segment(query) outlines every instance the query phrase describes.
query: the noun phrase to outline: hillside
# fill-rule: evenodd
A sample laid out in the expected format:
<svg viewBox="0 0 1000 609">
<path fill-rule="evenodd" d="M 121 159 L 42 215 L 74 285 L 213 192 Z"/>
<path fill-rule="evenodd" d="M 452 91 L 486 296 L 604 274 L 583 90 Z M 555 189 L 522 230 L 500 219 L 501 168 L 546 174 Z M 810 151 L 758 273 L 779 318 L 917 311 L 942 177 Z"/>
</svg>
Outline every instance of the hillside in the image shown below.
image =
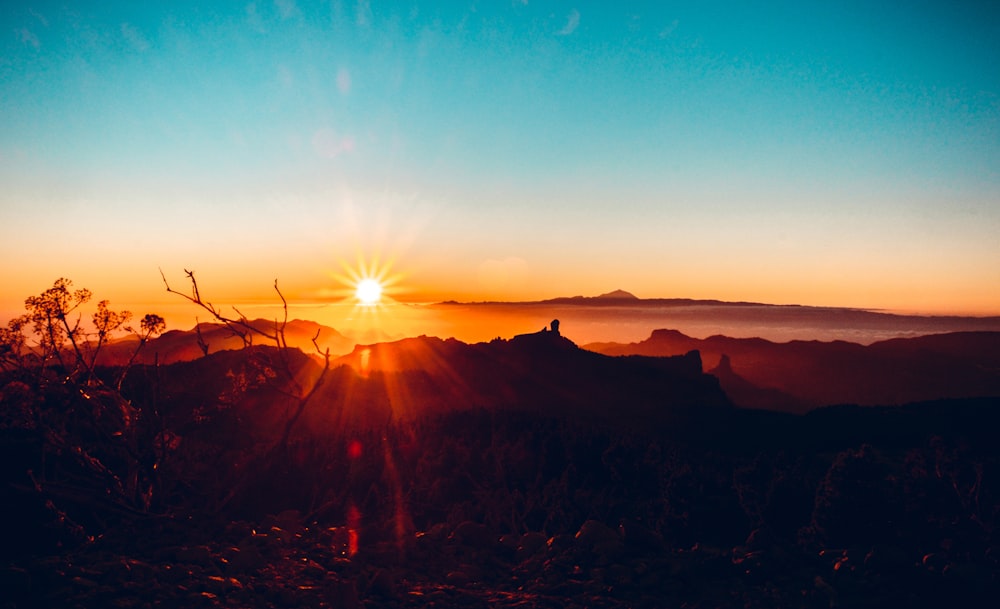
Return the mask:
<svg viewBox="0 0 1000 609">
<path fill-rule="evenodd" d="M 362 378 L 375 379 L 389 390 L 397 414 L 408 412 L 414 403 L 432 411 L 476 407 L 530 409 L 541 414 L 610 420 L 654 425 L 682 414 L 727 408 L 730 404 L 713 377 L 703 374 L 698 353 L 683 354 L 665 360 L 641 358 L 612 358 L 581 349 L 555 332 L 542 332 L 470 345 L 457 340 L 422 337 L 372 345 L 358 345 L 352 353 L 337 360 L 333 364 L 348 366 Z"/>
<path fill-rule="evenodd" d="M 1000 332 L 959 332 L 877 342 L 867 346 L 841 341 L 794 341 L 778 343 L 760 339 L 746 339 L 715 336 L 704 339 L 692 338 L 674 330 L 656 330 L 644 341 L 629 344 L 609 343 L 588 344 L 585 348 L 608 355 L 674 356 L 694 350 L 700 351 L 707 370 L 714 368 L 725 358 L 729 359 L 722 382 L 725 389 L 746 392 L 746 385 L 738 389 L 733 375 L 761 390 L 773 390 L 784 394 L 782 409 L 802 410 L 828 404 L 888 405 L 937 399 L 1000 396 Z"/>
<path fill-rule="evenodd" d="M 222 323 L 203 323 L 189 330 L 170 330 L 151 340 L 141 351 L 137 361 L 141 363 L 169 363 L 192 360 L 205 355 L 198 341 L 203 341 L 209 353 L 244 348 L 243 340 Z M 306 320 L 295 319 L 287 322 L 284 330 L 288 346 L 299 349 L 307 353 L 316 353 L 316 346 L 312 341 L 316 338 L 320 350 L 329 349 L 333 356 L 349 353 L 356 343 L 333 328 Z M 130 336 L 107 344 L 102 351 L 100 362 L 105 365 L 120 365 L 129 359 L 135 349 L 137 338 Z M 270 334 L 274 334 L 275 320 L 256 319 L 248 322 L 253 327 Z M 254 344 L 274 346 L 274 342 L 258 335 L 253 335 Z"/>
</svg>

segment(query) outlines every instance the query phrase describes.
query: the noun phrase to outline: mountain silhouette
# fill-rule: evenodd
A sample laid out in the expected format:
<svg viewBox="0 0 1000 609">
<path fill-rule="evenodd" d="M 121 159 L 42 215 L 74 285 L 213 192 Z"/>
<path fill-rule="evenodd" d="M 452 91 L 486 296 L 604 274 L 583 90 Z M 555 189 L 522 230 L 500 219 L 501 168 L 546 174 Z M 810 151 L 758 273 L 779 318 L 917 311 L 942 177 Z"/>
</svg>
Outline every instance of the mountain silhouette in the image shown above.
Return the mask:
<svg viewBox="0 0 1000 609">
<path fill-rule="evenodd" d="M 619 289 L 606 293 L 597 296 L 596 298 L 601 299 L 632 300 L 640 300 L 636 296 L 629 292 Z"/>
<path fill-rule="evenodd" d="M 392 414 L 406 418 L 423 413 L 476 408 L 501 409 L 525 409 L 554 416 L 565 416 L 625 423 L 652 424 L 695 413 L 728 409 L 731 405 L 715 378 L 703 373 L 700 356 L 693 352 L 670 358 L 610 357 L 584 350 L 556 332 L 544 331 L 471 345 L 457 340 L 423 336 L 387 343 L 357 346 L 351 354 L 335 360 L 334 365 L 349 367 L 358 378 L 383 385 Z"/>
<path fill-rule="evenodd" d="M 303 417 L 304 426 L 320 434 L 334 428 L 379 428 L 392 421 L 409 421 L 466 411 L 527 412 L 545 417 L 589 421 L 602 425 L 650 429 L 715 416 L 733 407 L 715 377 L 703 373 L 699 353 L 693 352 L 673 357 L 610 357 L 583 349 L 554 331 L 544 331 L 476 344 L 425 336 L 355 347 L 351 353 L 332 361 L 330 370 Z M 164 407 L 176 413 L 215 401 L 228 402 L 234 416 L 249 416 L 254 422 L 254 435 L 270 434 L 296 405 L 286 386 L 253 382 L 261 368 L 282 363 L 280 350 L 269 346 L 255 346 L 247 349 L 218 351 L 192 361 L 182 361 L 158 368 Z M 292 348 L 287 362 L 299 385 L 310 388 L 322 371 L 320 359 Z M 146 366 L 138 366 L 130 375 L 134 382 L 150 373 Z"/>
<path fill-rule="evenodd" d="M 730 359 L 728 355 L 723 354 L 717 366 L 706 372 L 718 379 L 723 389 L 736 406 L 747 408 L 771 410 L 785 412 L 801 412 L 808 409 L 808 404 L 803 400 L 777 389 L 760 387 L 737 374 L 732 368 Z"/>
<path fill-rule="evenodd" d="M 777 391 L 784 395 L 774 394 L 776 408 L 803 411 L 813 407 L 829 404 L 889 405 L 950 398 L 968 398 L 1000 395 L 1000 332 L 959 332 L 878 342 L 867 346 L 843 341 L 795 341 L 777 343 L 758 338 L 743 339 L 720 336 L 698 339 L 687 336 L 675 330 L 662 329 L 654 331 L 648 339 L 637 343 L 594 343 L 585 348 L 609 355 L 673 356 L 693 350 L 700 351 L 708 369 L 719 366 L 725 356 L 728 360 L 720 369 L 720 380 L 755 407 L 763 407 L 769 398 L 738 382 L 749 383 L 757 389 Z"/>
<path fill-rule="evenodd" d="M 202 357 L 204 353 L 199 345 L 199 332 L 210 353 L 243 348 L 244 344 L 242 339 L 221 323 L 201 323 L 189 330 L 170 330 L 151 340 L 144 346 L 137 359 L 141 364 L 156 361 L 163 363 L 186 361 Z M 315 353 L 316 349 L 311 340 L 318 335 L 317 342 L 322 350 L 329 349 L 333 357 L 350 352 L 356 343 L 333 328 L 306 320 L 295 319 L 287 322 L 284 331 L 288 346 L 300 349 L 306 353 Z M 105 345 L 99 362 L 104 365 L 120 365 L 127 361 L 136 347 L 137 339 L 132 335 Z M 254 328 L 272 334 L 275 330 L 275 320 L 256 319 L 248 322 Z M 273 342 L 259 335 L 252 335 L 253 343 L 257 345 L 273 345 Z"/>
</svg>

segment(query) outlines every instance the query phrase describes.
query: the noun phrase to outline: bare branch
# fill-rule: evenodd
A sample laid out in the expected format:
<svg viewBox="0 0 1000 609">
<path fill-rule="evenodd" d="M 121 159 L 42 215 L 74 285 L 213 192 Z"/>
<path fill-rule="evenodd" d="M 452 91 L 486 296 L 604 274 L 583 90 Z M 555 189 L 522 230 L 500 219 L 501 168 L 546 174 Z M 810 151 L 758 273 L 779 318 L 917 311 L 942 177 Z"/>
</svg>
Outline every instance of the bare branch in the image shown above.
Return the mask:
<svg viewBox="0 0 1000 609">
<path fill-rule="evenodd" d="M 294 414 L 287 421 L 283 435 L 277 446 L 285 446 L 295 424 L 301 416 L 306 407 L 323 383 L 330 365 L 329 349 L 324 354 L 320 349 L 318 343 L 319 331 L 313 339 L 313 343 L 319 353 L 324 356 L 325 362 L 324 369 L 312 387 L 307 392 L 301 385 L 292 369 L 289 354 L 290 350 L 285 334 L 288 318 L 288 304 L 275 279 L 273 286 L 282 304 L 283 312 L 282 322 L 275 320 L 273 333 L 255 325 L 236 307 L 232 307 L 238 317 L 234 318 L 225 315 L 209 303 L 202 300 L 194 271 L 183 270 L 191 284 L 191 295 L 185 294 L 171 288 L 161 268 L 160 273 L 167 291 L 180 296 L 211 314 L 214 319 L 223 324 L 236 336 L 240 337 L 246 346 L 252 346 L 252 337 L 256 335 L 274 342 L 278 349 L 278 369 L 286 386 L 290 391 L 280 387 L 273 387 L 278 391 L 298 401 Z M 203 353 L 207 354 L 207 347 L 201 339 L 200 331 L 197 327 L 199 334 L 199 343 L 202 347 Z"/>
</svg>

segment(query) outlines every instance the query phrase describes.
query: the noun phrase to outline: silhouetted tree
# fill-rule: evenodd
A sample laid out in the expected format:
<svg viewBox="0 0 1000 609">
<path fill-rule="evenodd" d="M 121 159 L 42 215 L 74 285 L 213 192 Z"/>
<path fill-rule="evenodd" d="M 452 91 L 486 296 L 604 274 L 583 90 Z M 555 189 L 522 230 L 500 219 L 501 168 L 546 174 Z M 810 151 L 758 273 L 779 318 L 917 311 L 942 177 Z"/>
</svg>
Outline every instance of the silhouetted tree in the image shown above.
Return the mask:
<svg viewBox="0 0 1000 609">
<path fill-rule="evenodd" d="M 151 445 L 151 438 L 142 437 L 137 422 L 142 414 L 120 392 L 122 377 L 148 339 L 166 328 L 161 316 L 150 314 L 143 318 L 139 342 L 127 365 L 118 371 L 119 381 L 110 386 L 97 370 L 102 350 L 116 333 L 134 331 L 127 325 L 132 313 L 110 309 L 108 300 L 99 301 L 88 325 L 84 323 L 84 307 L 93 295 L 86 289 L 72 290 L 72 281 L 60 277 L 48 290 L 24 300 L 26 313 L 10 321 L 0 332 L 0 394 L 5 417 L 0 418 L 0 431 L 26 434 L 36 442 L 35 461 L 18 473 L 21 500 L 40 502 L 51 520 L 44 526 L 70 532 L 76 540 L 87 539 L 89 528 L 107 522 L 112 515 L 141 514 L 148 510 L 154 490 L 152 473 L 157 463 L 139 458 L 143 445 Z"/>
</svg>

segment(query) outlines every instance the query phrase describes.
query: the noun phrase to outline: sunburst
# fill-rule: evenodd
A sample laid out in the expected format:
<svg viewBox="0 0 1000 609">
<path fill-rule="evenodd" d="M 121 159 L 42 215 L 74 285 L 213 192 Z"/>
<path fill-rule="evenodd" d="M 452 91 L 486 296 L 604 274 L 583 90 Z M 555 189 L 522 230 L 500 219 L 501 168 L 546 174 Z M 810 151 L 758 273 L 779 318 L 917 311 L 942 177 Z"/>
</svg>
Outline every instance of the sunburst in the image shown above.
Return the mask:
<svg viewBox="0 0 1000 609">
<path fill-rule="evenodd" d="M 377 279 L 371 278 L 366 278 L 358 282 L 355 288 L 355 296 L 360 304 L 366 306 L 373 306 L 380 303 L 383 291 L 383 286 Z"/>
<path fill-rule="evenodd" d="M 396 286 L 401 278 L 400 274 L 392 272 L 392 261 L 382 263 L 377 258 L 368 263 L 360 255 L 354 264 L 342 263 L 342 272 L 333 275 L 333 279 L 340 285 L 333 292 L 343 301 L 354 301 L 355 306 L 366 309 L 375 309 L 395 302 L 392 295 L 396 293 Z"/>
</svg>

